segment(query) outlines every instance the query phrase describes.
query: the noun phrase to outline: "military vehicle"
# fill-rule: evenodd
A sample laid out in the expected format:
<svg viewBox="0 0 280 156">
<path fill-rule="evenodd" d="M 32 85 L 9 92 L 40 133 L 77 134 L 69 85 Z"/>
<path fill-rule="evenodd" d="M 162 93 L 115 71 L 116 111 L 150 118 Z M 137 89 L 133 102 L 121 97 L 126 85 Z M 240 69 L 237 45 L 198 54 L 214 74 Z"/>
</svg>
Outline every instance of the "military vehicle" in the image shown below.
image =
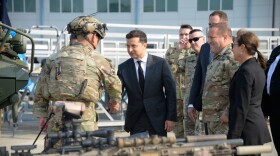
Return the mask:
<svg viewBox="0 0 280 156">
<path fill-rule="evenodd" d="M 20 97 L 19 90 L 25 87 L 27 83 L 31 73 L 33 71 L 34 49 L 34 43 L 32 38 L 25 33 L 23 29 L 16 29 L 4 24 L 0 22 L 0 109 L 4 109 L 8 106 L 12 106 L 12 114 L 13 122 L 16 123 L 18 114 L 18 106 L 20 102 Z M 31 64 L 30 70 L 27 63 L 22 61 L 18 56 L 18 54 L 22 54 L 26 53 L 27 37 L 31 42 L 32 46 L 31 51 Z M 16 33 L 14 37 L 11 36 L 11 32 Z"/>
</svg>

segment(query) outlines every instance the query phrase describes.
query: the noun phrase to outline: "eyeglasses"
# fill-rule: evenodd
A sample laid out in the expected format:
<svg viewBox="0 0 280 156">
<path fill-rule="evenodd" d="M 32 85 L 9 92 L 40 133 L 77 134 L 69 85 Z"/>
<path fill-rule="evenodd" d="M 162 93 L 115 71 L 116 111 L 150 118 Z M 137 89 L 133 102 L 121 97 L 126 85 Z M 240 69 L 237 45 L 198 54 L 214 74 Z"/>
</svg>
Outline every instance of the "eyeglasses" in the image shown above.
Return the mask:
<svg viewBox="0 0 280 156">
<path fill-rule="evenodd" d="M 199 36 L 201 37 L 195 37 L 191 39 L 189 39 L 189 43 L 192 43 L 192 41 L 196 42 L 202 37 L 204 36 Z"/>
</svg>

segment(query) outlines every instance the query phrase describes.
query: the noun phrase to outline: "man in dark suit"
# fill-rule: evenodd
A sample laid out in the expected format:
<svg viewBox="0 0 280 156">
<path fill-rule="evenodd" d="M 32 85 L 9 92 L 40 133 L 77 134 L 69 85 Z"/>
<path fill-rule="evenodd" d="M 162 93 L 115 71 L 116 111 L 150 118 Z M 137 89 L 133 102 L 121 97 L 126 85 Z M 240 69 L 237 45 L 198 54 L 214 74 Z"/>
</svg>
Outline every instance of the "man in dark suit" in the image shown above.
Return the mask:
<svg viewBox="0 0 280 156">
<path fill-rule="evenodd" d="M 202 109 L 201 96 L 204 84 L 207 68 L 208 65 L 210 61 L 209 59 L 210 55 L 210 47 L 209 43 L 206 43 L 202 45 L 201 50 L 198 56 L 197 63 L 195 69 L 194 81 L 195 80 L 192 85 L 190 95 L 189 104 L 194 104 L 194 108 L 199 111 L 203 110 Z M 197 78 L 199 79 L 196 79 Z"/>
<path fill-rule="evenodd" d="M 197 61 L 194 77 L 193 79 L 196 81 L 193 81 L 190 93 L 190 95 L 188 103 L 188 116 L 194 121 L 195 121 L 197 117 L 196 110 L 198 111 L 202 111 L 202 96 L 205 79 L 208 64 L 210 63 L 213 57 L 213 55 L 210 51 L 210 47 L 208 43 L 205 43 L 201 48 Z M 226 13 L 222 11 L 213 11 L 209 16 L 209 25 L 213 24 L 214 23 L 226 23 L 228 22 L 228 18 Z"/>
<path fill-rule="evenodd" d="M 279 103 L 280 99 L 280 44 L 279 46 L 275 48 L 272 52 L 268 61 L 267 62 L 266 76 L 267 76 L 266 82 L 266 86 L 264 90 L 262 105 L 263 112 L 266 117 L 270 116 L 270 125 L 273 141 L 278 154 L 280 153 L 280 127 L 279 125 L 280 113 L 279 114 L 280 107 Z"/>
<path fill-rule="evenodd" d="M 131 58 L 118 66 L 118 75 L 124 88 L 126 89 L 128 98 L 128 103 L 125 121 L 125 131 L 130 132 L 130 135 L 148 131 L 150 135 L 155 135 L 166 136 L 168 132 L 172 131 L 177 120 L 176 105 L 176 87 L 174 78 L 165 59 L 151 55 L 146 52 L 147 44 L 147 38 L 145 33 L 140 30 L 133 30 L 126 35 L 127 43 L 127 50 Z"/>
</svg>

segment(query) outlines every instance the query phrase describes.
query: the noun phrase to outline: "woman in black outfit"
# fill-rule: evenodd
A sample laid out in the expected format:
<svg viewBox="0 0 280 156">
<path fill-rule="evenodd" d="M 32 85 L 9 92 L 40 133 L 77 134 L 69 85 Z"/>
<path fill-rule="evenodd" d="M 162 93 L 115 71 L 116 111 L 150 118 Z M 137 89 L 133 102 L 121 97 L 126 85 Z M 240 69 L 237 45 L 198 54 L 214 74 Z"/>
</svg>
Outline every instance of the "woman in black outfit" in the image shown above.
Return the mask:
<svg viewBox="0 0 280 156">
<path fill-rule="evenodd" d="M 229 113 L 229 124 L 228 139 L 242 138 L 244 141 L 244 145 L 263 145 L 263 144 L 271 141 L 271 138 L 269 132 L 261 107 L 262 95 L 266 80 L 264 70 L 265 66 L 265 62 L 264 58 L 260 52 L 258 51 L 259 41 L 258 37 L 252 32 L 244 31 L 237 37 L 233 45 L 234 59 L 239 62 L 240 66 L 233 77 L 231 83 L 229 93 L 230 102 Z M 254 56 L 256 52 L 258 56 L 258 60 Z"/>
</svg>

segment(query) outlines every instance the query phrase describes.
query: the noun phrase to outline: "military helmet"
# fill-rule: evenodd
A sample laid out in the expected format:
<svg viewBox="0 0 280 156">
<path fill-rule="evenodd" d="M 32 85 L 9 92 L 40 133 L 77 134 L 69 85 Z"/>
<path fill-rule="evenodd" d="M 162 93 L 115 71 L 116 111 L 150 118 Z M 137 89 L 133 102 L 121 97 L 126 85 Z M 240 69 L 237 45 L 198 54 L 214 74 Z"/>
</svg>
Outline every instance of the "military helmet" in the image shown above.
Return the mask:
<svg viewBox="0 0 280 156">
<path fill-rule="evenodd" d="M 67 25 L 67 29 L 68 33 L 78 35 L 86 35 L 90 33 L 97 33 L 101 38 L 102 40 L 105 36 L 105 32 L 107 29 L 106 24 L 101 23 L 100 21 L 95 18 L 91 16 L 80 16 L 76 18 Z"/>
</svg>

